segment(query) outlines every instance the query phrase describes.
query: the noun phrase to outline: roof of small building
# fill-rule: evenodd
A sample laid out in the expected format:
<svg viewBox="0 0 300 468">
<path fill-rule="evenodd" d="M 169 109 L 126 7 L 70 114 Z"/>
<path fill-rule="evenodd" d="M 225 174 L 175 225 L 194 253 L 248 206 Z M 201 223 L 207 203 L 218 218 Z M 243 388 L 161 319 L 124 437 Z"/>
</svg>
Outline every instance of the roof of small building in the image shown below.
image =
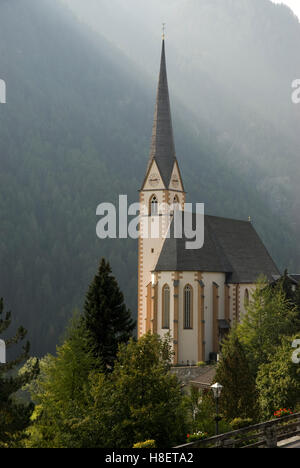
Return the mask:
<svg viewBox="0 0 300 468">
<path fill-rule="evenodd" d="M 213 272 L 224 272 L 228 283 L 255 283 L 260 275 L 266 276 L 269 281 L 273 281 L 273 276 L 279 274 L 279 271 L 253 226 L 251 222 L 205 215 L 204 218 L 204 245 L 201 249 L 193 250 L 187 250 L 185 243 L 190 240 L 184 236 L 177 240 L 172 233 L 172 227 L 170 237 L 165 240 L 162 250 L 154 271 L 190 271 Z M 193 224 L 195 227 L 196 215 L 193 213 Z"/>
<path fill-rule="evenodd" d="M 295 281 L 299 284 L 300 282 L 300 274 L 290 274 L 289 276 Z"/>
<path fill-rule="evenodd" d="M 208 366 L 203 369 L 203 373 L 198 377 L 197 377 L 193 380 L 189 383 L 203 389 L 209 389 L 213 383 L 215 378 L 216 372 L 216 368 L 214 367 Z"/>
</svg>

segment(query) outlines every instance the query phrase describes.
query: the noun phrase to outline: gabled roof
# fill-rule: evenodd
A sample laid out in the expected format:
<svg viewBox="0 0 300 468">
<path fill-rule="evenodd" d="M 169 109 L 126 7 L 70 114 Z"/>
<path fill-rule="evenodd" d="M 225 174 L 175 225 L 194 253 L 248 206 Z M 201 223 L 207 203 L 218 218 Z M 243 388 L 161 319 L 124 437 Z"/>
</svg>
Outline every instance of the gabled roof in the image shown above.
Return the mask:
<svg viewBox="0 0 300 468">
<path fill-rule="evenodd" d="M 154 120 L 152 134 L 152 141 L 148 166 L 148 170 L 153 159 L 155 159 L 166 188 L 168 188 L 170 181 L 174 164 L 176 160 L 175 149 L 173 134 L 169 95 L 166 64 L 165 49 L 165 42 L 163 38 L 160 70 L 155 109 Z"/>
<path fill-rule="evenodd" d="M 280 273 L 254 228 L 250 222 L 204 215 L 204 244 L 203 248 L 196 250 L 186 250 L 185 245 L 187 240 L 183 235 L 183 239 L 175 239 L 171 232 L 170 238 L 166 239 L 156 266 L 154 271 L 190 271 L 213 272 L 221 272 L 226 273 L 227 283 L 255 283 L 260 275 L 265 275 L 269 281 L 273 281 L 273 275 L 277 275 Z M 193 221 L 195 224 L 196 218 L 193 214 Z"/>
</svg>

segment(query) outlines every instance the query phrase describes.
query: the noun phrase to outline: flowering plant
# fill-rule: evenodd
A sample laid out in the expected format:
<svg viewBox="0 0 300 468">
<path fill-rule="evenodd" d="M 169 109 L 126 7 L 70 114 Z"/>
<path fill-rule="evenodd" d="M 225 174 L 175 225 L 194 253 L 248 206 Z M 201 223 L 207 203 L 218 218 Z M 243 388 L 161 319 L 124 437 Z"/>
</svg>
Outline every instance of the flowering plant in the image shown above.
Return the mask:
<svg viewBox="0 0 300 468">
<path fill-rule="evenodd" d="M 287 408 L 282 409 L 282 408 L 274 412 L 274 416 L 277 418 L 280 418 L 284 416 L 292 415 L 294 413 L 289 409 L 285 409 Z"/>
<path fill-rule="evenodd" d="M 198 440 L 202 440 L 208 437 L 208 434 L 201 431 L 196 432 L 198 433 L 188 434 L 187 435 L 187 442 L 193 442 Z"/>
</svg>

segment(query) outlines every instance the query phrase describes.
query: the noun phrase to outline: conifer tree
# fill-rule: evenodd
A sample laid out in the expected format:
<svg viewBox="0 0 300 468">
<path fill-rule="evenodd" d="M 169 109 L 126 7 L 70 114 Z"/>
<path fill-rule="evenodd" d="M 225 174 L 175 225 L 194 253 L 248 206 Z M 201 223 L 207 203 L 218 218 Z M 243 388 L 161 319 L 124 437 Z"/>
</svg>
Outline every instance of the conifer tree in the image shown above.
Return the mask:
<svg viewBox="0 0 300 468">
<path fill-rule="evenodd" d="M 39 371 L 39 364 L 37 358 L 33 361 L 31 366 L 28 366 L 27 370 L 21 374 L 13 375 L 13 371 L 15 371 L 20 364 L 28 359 L 30 346 L 28 341 L 23 347 L 21 354 L 14 360 L 6 364 L 0 364 L 0 447 L 17 447 L 22 438 L 24 429 L 29 425 L 31 416 L 34 408 L 33 404 L 22 404 L 17 402 L 14 397 L 16 393 L 26 384 L 33 380 L 37 375 Z M 0 337 L 2 337 L 11 324 L 11 312 L 4 313 L 4 306 L 3 299 L 0 299 Z M 26 338 L 27 331 L 21 326 L 14 337 L 6 341 L 7 349 L 21 342 Z"/>
<path fill-rule="evenodd" d="M 215 379 L 223 385 L 221 400 L 222 411 L 228 421 L 238 418 L 246 419 L 249 418 L 255 421 L 258 417 L 257 396 L 255 381 L 248 362 L 246 354 L 237 334 L 236 328 L 233 328 L 230 334 L 223 343 L 221 358 L 218 365 Z"/>
<path fill-rule="evenodd" d="M 87 294 L 84 309 L 82 324 L 88 332 L 95 357 L 98 357 L 105 370 L 113 367 L 114 361 L 117 355 L 119 345 L 123 343 L 127 343 L 132 336 L 132 333 L 135 327 L 135 322 L 132 320 L 131 315 L 124 302 L 124 296 L 120 290 L 117 282 L 112 273 L 109 263 L 102 259 L 99 268 L 98 272 L 90 286 Z"/>
</svg>

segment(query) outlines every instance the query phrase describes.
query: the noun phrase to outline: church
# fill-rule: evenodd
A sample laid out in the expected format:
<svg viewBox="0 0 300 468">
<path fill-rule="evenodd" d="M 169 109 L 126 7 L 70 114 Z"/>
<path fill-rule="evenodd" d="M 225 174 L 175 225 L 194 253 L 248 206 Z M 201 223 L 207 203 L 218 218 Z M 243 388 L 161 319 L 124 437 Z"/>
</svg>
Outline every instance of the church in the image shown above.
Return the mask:
<svg viewBox="0 0 300 468">
<path fill-rule="evenodd" d="M 220 343 L 230 328 L 232 323 L 240 320 L 259 276 L 263 275 L 270 281 L 279 276 L 279 271 L 255 230 L 250 220 L 244 221 L 204 215 L 204 246 L 200 249 L 186 250 L 186 239 L 173 236 L 146 236 L 142 233 L 158 220 L 169 224 L 170 216 L 165 207 L 177 205 L 183 210 L 186 199 L 186 194 L 178 161 L 176 155 L 173 135 L 166 65 L 165 40 L 163 36 L 160 71 L 156 102 L 149 161 L 140 192 L 140 218 L 138 248 L 138 337 L 150 331 L 162 336 L 168 332 L 172 338 L 175 365 L 184 365 L 215 360 L 220 349 Z"/>
</svg>

